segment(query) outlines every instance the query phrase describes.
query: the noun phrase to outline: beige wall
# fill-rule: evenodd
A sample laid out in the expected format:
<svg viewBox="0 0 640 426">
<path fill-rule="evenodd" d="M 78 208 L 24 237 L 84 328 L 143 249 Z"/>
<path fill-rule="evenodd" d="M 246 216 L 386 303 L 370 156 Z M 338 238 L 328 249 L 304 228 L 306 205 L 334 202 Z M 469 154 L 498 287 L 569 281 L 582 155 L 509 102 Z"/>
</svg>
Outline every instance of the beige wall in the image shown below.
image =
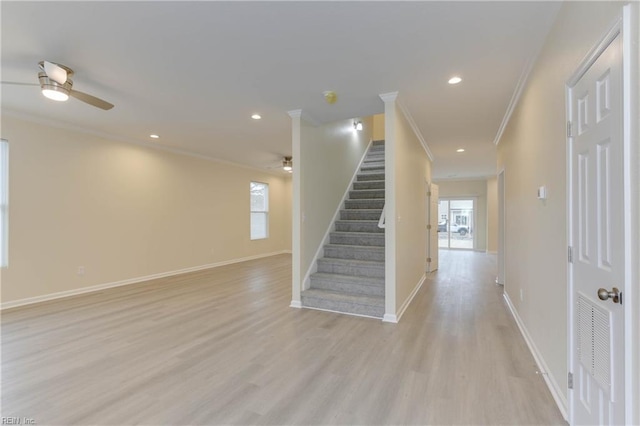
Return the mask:
<svg viewBox="0 0 640 426">
<path fill-rule="evenodd" d="M 498 247 L 498 190 L 497 177 L 487 178 L 486 184 L 487 204 L 487 244 L 486 251 L 489 253 L 497 253 Z"/>
<path fill-rule="evenodd" d="M 384 114 L 378 114 L 373 116 L 373 137 L 372 135 L 373 140 L 385 140 L 385 118 Z"/>
<path fill-rule="evenodd" d="M 19 120 L 5 115 L 2 119 L 2 136 L 10 142 L 10 218 L 9 267 L 2 273 L 2 302 L 8 302 L 210 264 L 288 250 L 291 246 L 290 232 L 291 186 L 289 177 L 280 177 L 254 170 L 104 139 L 94 136 Z M 253 180 L 269 183 L 270 192 L 270 227 L 268 240 L 251 241 L 249 235 L 249 183 Z M 76 275 L 78 266 L 85 266 L 85 276 Z"/>
<path fill-rule="evenodd" d="M 589 51 L 601 38 L 621 11 L 621 2 L 565 2 L 534 67 L 520 101 L 511 118 L 498 147 L 498 169 L 505 168 L 506 234 L 506 278 L 505 289 L 548 368 L 549 377 L 566 400 L 567 354 L 567 314 L 566 163 L 565 84 Z M 536 198 L 536 189 L 542 185 L 547 185 L 548 199 L 544 203 Z M 521 289 L 523 293 L 523 300 L 518 296 Z"/>
<path fill-rule="evenodd" d="M 396 266 L 396 289 L 395 300 L 397 314 L 405 304 L 413 291 L 420 282 L 426 272 L 428 239 L 427 228 L 428 221 L 427 208 L 427 188 L 426 183 L 431 181 L 431 163 L 425 151 L 401 110 L 396 105 L 395 138 L 395 213 L 396 219 L 395 230 L 396 240 L 395 244 L 396 252 L 395 258 Z"/>
<path fill-rule="evenodd" d="M 462 198 L 466 197 L 473 198 L 477 201 L 474 206 L 475 212 L 474 250 L 485 251 L 487 246 L 487 184 L 485 179 L 480 180 L 443 180 L 434 182 L 439 186 L 439 198 Z"/>
<path fill-rule="evenodd" d="M 302 218 L 301 225 L 301 266 L 302 279 L 313 265 L 313 261 L 318 250 L 323 245 L 323 239 L 344 196 L 372 138 L 373 117 L 362 118 L 363 131 L 354 131 L 353 120 L 344 120 L 320 126 L 315 126 L 303 120 L 301 124 L 300 137 L 300 153 L 299 170 L 301 182 L 300 205 Z"/>
</svg>

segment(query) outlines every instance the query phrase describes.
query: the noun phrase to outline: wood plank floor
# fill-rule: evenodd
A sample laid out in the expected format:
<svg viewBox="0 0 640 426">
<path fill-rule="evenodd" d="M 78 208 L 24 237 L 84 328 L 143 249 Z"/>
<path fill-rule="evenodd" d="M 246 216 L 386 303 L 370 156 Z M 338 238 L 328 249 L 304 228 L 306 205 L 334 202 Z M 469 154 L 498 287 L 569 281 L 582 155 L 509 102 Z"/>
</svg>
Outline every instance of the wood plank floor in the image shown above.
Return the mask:
<svg viewBox="0 0 640 426">
<path fill-rule="evenodd" d="M 80 425 L 331 424 L 565 424 L 540 376 L 536 375 L 534 362 L 501 297 L 502 288 L 494 284 L 495 258 L 487 254 L 459 251 L 441 251 L 440 270 L 430 276 L 397 326 L 376 320 L 290 307 L 291 256 L 283 255 L 11 310 L 2 313 L 2 416 L 32 417 L 38 424 Z"/>
</svg>

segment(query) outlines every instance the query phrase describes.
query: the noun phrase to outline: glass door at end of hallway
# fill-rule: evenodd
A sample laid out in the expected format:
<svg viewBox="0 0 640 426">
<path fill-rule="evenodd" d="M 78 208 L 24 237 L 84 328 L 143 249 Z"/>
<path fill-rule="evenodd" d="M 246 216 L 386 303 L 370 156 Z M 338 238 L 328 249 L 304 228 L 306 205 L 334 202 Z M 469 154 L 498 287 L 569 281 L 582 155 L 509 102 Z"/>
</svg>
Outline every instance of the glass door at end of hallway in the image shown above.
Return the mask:
<svg viewBox="0 0 640 426">
<path fill-rule="evenodd" d="M 439 248 L 470 249 L 474 249 L 474 242 L 473 237 L 474 225 L 473 221 L 474 215 L 474 199 L 444 199 L 440 198 L 438 208 L 438 238 Z"/>
</svg>

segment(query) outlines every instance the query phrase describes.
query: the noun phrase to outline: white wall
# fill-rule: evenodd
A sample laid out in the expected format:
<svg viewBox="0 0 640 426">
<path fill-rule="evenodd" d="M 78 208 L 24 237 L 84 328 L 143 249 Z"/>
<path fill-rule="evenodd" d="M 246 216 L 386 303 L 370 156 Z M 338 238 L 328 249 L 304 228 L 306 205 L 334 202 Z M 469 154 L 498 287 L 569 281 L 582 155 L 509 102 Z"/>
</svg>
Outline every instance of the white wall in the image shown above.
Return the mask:
<svg viewBox="0 0 640 426">
<path fill-rule="evenodd" d="M 373 117 L 361 118 L 363 125 L 363 131 L 354 131 L 352 118 L 320 126 L 315 126 L 303 120 L 301 121 L 300 138 L 300 158 L 298 162 L 300 177 L 300 208 L 302 217 L 300 235 L 301 261 L 300 270 L 303 277 L 312 265 L 317 251 L 323 244 L 323 240 L 343 197 L 372 138 L 373 124 Z"/>
<path fill-rule="evenodd" d="M 506 234 L 506 291 L 540 355 L 547 366 L 549 377 L 566 408 L 567 386 L 567 251 L 566 228 L 566 145 L 565 84 L 591 48 L 596 44 L 620 14 L 622 2 L 565 2 L 562 7 L 530 76 L 519 103 L 508 124 L 498 147 L 498 169 L 505 168 Z M 548 199 L 544 203 L 536 198 L 536 189 L 542 185 L 547 185 Z M 518 296 L 522 289 L 523 300 Z"/>
<path fill-rule="evenodd" d="M 256 170 L 109 140 L 95 136 L 20 120 L 4 115 L 2 119 L 2 136 L 10 142 L 10 213 L 9 266 L 2 274 L 2 299 L 3 303 L 178 270 L 288 250 L 291 246 L 290 232 L 291 186 L 289 176 L 279 177 Z M 251 241 L 249 237 L 249 183 L 253 180 L 269 183 L 270 193 L 270 226 L 268 239 Z M 77 266 L 85 266 L 85 275 L 77 275 Z"/>
<path fill-rule="evenodd" d="M 439 186 L 439 198 L 462 198 L 466 197 L 475 199 L 475 229 L 473 233 L 475 250 L 485 251 L 487 246 L 487 183 L 486 179 L 480 179 L 476 180 L 442 180 L 434 182 Z"/>
</svg>

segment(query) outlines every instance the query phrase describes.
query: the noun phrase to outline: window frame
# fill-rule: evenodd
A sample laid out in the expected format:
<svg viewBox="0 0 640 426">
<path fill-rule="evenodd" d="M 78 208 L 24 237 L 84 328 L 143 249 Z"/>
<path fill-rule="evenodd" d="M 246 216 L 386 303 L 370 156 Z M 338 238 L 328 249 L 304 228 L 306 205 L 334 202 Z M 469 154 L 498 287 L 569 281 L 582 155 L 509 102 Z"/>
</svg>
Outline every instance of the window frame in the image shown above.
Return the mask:
<svg viewBox="0 0 640 426">
<path fill-rule="evenodd" d="M 254 181 L 250 181 L 250 197 L 249 201 L 250 205 L 250 240 L 253 241 L 261 240 L 269 238 L 269 192 L 269 184 L 264 182 Z M 251 200 L 253 196 L 252 189 L 254 185 L 262 185 L 265 191 L 265 195 L 264 210 L 254 210 Z M 254 214 L 263 214 L 265 227 L 264 232 L 264 236 L 254 237 L 253 232 L 253 220 Z"/>
</svg>

